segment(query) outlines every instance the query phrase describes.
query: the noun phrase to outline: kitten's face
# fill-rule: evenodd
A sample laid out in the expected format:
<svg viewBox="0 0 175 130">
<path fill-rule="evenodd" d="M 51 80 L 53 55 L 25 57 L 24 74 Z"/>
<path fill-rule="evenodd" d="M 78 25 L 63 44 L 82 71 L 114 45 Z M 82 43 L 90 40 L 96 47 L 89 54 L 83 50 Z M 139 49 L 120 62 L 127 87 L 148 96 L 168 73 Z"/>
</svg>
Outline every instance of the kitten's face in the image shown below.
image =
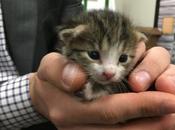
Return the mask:
<svg viewBox="0 0 175 130">
<path fill-rule="evenodd" d="M 135 55 L 135 51 L 137 44 L 139 40 L 129 21 L 124 17 L 118 14 L 111 12 L 94 12 L 87 15 L 83 15 L 74 21 L 76 25 L 64 29 L 59 33 L 59 37 L 62 42 L 63 40 L 63 46 L 62 51 L 66 56 L 82 65 L 89 77 L 99 83 L 104 84 L 109 84 L 114 82 L 118 82 L 126 76 L 133 67 L 133 59 Z"/>
<path fill-rule="evenodd" d="M 133 51 L 129 50 L 123 48 L 120 43 L 117 43 L 112 46 L 109 46 L 109 43 L 105 40 L 104 39 L 103 48 L 99 49 L 94 49 L 87 51 L 81 52 L 81 54 L 83 61 L 86 64 L 85 67 L 86 70 L 90 76 L 92 78 L 97 82 L 103 84 L 109 84 L 113 82 L 118 82 L 126 76 L 129 72 L 133 65 L 132 60 L 133 62 L 134 55 Z"/>
<path fill-rule="evenodd" d="M 118 82 L 126 76 L 132 68 L 133 66 L 133 60 L 135 53 L 135 46 L 136 38 L 134 34 L 133 33 L 129 34 L 129 38 L 124 40 L 120 38 L 117 38 L 118 33 L 117 35 L 114 31 L 111 35 L 109 39 L 109 35 L 105 35 L 101 38 L 91 30 L 87 29 L 87 26 L 81 25 L 80 25 L 75 28 L 77 30 L 71 30 L 75 33 L 76 31 L 76 34 L 67 34 L 70 30 L 64 30 L 63 34 L 64 32 L 65 37 L 68 36 L 73 35 L 77 35 L 76 38 L 72 39 L 69 41 L 67 37 L 67 42 L 72 42 L 64 46 L 63 53 L 69 57 L 71 59 L 81 64 L 91 79 L 92 79 L 101 84 L 109 84 L 114 82 Z M 81 31 L 84 30 L 83 32 Z"/>
<path fill-rule="evenodd" d="M 104 37 L 100 44 L 95 42 L 98 42 L 92 39 L 90 40 L 87 39 L 79 40 L 77 38 L 75 43 L 68 47 L 73 49 L 69 50 L 70 58 L 82 65 L 90 77 L 91 78 L 92 78 L 96 81 L 102 84 L 107 84 L 113 82 L 117 82 L 119 81 L 126 76 L 132 67 L 132 62 L 135 54 L 135 50 L 131 47 L 126 45 L 130 45 L 127 40 L 125 41 L 120 41 L 114 40 L 112 41 L 116 43 L 111 44 L 107 39 L 107 37 Z M 82 35 L 81 38 L 83 37 Z"/>
</svg>

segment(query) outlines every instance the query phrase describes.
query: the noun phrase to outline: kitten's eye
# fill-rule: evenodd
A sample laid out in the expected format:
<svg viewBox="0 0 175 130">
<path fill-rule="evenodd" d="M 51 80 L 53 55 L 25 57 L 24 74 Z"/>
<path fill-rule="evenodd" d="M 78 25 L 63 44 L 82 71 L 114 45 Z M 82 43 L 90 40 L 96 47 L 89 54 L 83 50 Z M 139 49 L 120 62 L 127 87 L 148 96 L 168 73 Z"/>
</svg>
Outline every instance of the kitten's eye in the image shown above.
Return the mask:
<svg viewBox="0 0 175 130">
<path fill-rule="evenodd" d="M 91 59 L 96 60 L 100 59 L 100 55 L 99 52 L 95 51 L 89 51 L 88 54 Z"/>
<path fill-rule="evenodd" d="M 119 62 L 123 62 L 122 63 L 127 61 L 128 59 L 128 55 L 124 54 L 122 54 L 119 59 Z"/>
</svg>

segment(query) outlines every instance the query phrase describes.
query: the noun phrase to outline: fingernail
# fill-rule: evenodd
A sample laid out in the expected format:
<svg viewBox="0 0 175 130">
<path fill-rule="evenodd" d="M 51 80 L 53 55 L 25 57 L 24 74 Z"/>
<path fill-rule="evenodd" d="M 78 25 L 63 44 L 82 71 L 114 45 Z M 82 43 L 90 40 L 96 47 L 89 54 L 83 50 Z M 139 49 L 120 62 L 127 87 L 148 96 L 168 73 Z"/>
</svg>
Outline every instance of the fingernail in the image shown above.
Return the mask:
<svg viewBox="0 0 175 130">
<path fill-rule="evenodd" d="M 151 78 L 148 72 L 144 71 L 140 71 L 134 74 L 135 83 L 136 81 L 137 83 L 140 88 L 138 88 L 139 90 L 137 91 L 143 90 L 141 91 L 147 90 L 150 85 L 151 81 Z"/>
</svg>

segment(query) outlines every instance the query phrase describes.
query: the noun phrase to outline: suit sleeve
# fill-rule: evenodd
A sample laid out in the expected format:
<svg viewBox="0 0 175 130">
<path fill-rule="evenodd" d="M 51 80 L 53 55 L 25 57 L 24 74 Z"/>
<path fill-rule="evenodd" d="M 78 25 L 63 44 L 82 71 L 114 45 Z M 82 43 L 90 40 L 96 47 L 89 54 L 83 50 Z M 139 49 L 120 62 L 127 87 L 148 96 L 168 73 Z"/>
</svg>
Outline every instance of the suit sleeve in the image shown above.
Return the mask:
<svg viewBox="0 0 175 130">
<path fill-rule="evenodd" d="M 68 20 L 72 17 L 77 15 L 81 13 L 83 10 L 82 0 L 65 0 L 63 11 L 62 18 L 61 20 L 63 23 Z"/>
</svg>

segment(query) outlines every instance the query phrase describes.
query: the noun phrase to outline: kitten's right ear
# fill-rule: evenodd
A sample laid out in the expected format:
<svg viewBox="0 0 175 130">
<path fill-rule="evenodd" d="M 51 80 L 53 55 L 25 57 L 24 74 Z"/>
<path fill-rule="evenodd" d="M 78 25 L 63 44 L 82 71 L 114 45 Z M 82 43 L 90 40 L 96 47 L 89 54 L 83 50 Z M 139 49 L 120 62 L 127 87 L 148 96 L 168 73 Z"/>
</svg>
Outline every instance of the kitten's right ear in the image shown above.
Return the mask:
<svg viewBox="0 0 175 130">
<path fill-rule="evenodd" d="M 69 43 L 72 39 L 76 38 L 79 34 L 86 30 L 87 26 L 88 25 L 79 25 L 73 28 L 64 28 L 63 26 L 63 29 L 59 29 L 59 34 L 58 32 L 59 39 L 65 43 Z"/>
<path fill-rule="evenodd" d="M 146 43 L 148 40 L 147 36 L 145 34 L 138 31 L 135 31 L 136 36 L 137 38 L 137 42 L 141 42 L 142 41 Z"/>
</svg>

